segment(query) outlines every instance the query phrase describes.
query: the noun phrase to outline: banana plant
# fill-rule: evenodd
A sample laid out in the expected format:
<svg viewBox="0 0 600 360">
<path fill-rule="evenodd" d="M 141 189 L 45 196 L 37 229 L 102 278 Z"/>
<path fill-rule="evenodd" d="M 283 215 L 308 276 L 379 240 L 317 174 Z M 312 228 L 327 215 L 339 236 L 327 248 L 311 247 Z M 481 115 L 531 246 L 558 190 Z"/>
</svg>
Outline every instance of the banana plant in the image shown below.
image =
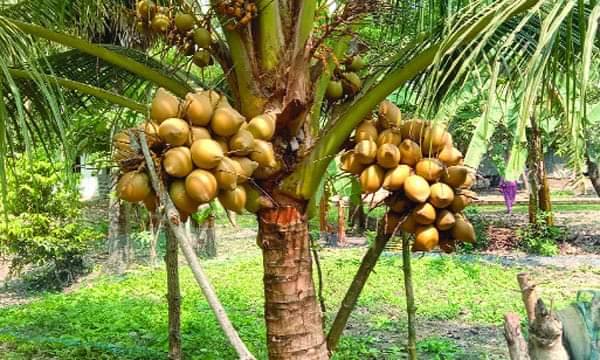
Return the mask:
<svg viewBox="0 0 600 360">
<path fill-rule="evenodd" d="M 498 77 L 504 78 L 509 88 L 520 92 L 516 145 L 521 146 L 528 117 L 535 110 L 544 80 L 577 68 L 582 75 L 589 74 L 589 57 L 598 44 L 594 25 L 599 13 L 597 1 L 548 0 L 410 1 L 369 0 L 365 1 L 271 0 L 245 1 L 251 15 L 245 20 L 228 11 L 229 1 L 215 0 L 208 2 L 158 1 L 162 12 L 189 12 L 213 34 L 210 50 L 223 80 L 218 83 L 244 117 L 251 118 L 268 111 L 278 117 L 274 142 L 282 168 L 272 178 L 258 183 L 278 206 L 260 211 L 257 216 L 264 267 L 266 337 L 269 359 L 330 359 L 348 317 L 337 323 L 334 337 L 326 338 L 323 319 L 312 278 L 312 265 L 308 228 L 308 203 L 315 195 L 331 161 L 336 157 L 355 128 L 380 102 L 399 89 L 417 92 L 423 113 L 431 113 L 448 96 L 460 90 L 473 73 L 488 71 L 499 63 Z M 17 0 L 0 6 L 0 52 L 9 55 L 0 57 L 0 153 L 5 154 L 20 144 L 19 136 L 27 143 L 62 138 L 67 107 L 96 104 L 92 98 L 100 98 L 102 106 L 122 106 L 147 117 L 147 89 L 164 88 L 181 97 L 200 85 L 189 59 L 177 56 L 157 33 L 139 37 L 127 15 L 133 13 L 128 1 L 65 0 Z M 365 47 L 370 64 L 360 74 L 363 86 L 339 101 L 328 101 L 325 96 L 328 83 L 338 75 L 338 64 Z M 579 135 L 575 128 L 582 122 L 572 117 L 573 136 Z M 116 39 L 117 45 L 107 46 L 99 43 Z M 361 290 L 350 293 L 353 304 Z M 563 48 L 562 36 L 569 45 Z"/>
</svg>

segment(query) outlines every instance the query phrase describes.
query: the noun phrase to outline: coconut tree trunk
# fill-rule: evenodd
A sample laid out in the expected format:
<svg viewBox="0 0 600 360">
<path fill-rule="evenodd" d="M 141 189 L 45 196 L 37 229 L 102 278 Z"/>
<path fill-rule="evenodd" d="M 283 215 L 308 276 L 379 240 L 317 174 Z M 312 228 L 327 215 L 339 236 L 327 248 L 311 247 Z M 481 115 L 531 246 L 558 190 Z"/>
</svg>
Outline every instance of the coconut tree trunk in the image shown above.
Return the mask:
<svg viewBox="0 0 600 360">
<path fill-rule="evenodd" d="M 258 241 L 263 253 L 265 304 L 265 316 L 267 328 L 267 340 L 270 360 L 310 360 L 329 359 L 323 328 L 323 320 L 312 277 L 312 265 L 307 218 L 303 210 L 305 206 L 287 198 L 287 205 L 272 209 L 263 209 L 259 215 L 259 234 Z"/>
<path fill-rule="evenodd" d="M 118 274 L 122 274 L 127 268 L 130 262 L 131 252 L 131 248 L 129 236 L 130 221 L 129 220 L 130 204 L 124 201 L 121 201 L 115 197 L 114 199 L 111 199 L 109 209 L 109 221 L 108 244 L 109 257 L 107 263 L 107 267 L 109 271 Z"/>
<path fill-rule="evenodd" d="M 530 145 L 528 157 L 529 163 L 530 193 L 529 206 L 529 219 L 531 224 L 537 222 L 537 213 L 538 209 L 542 211 L 546 214 L 545 222 L 549 225 L 553 225 L 553 219 L 549 187 L 545 169 L 543 149 L 542 135 L 538 125 L 536 117 L 532 115 L 531 120 L 531 128 L 529 145 Z"/>
<path fill-rule="evenodd" d="M 180 360 L 182 357 L 181 342 L 181 326 L 180 322 L 181 308 L 181 300 L 178 269 L 178 243 L 172 231 L 168 228 L 167 232 L 166 251 L 165 259 L 167 276 L 167 291 L 168 309 L 169 347 L 168 360 Z"/>
</svg>

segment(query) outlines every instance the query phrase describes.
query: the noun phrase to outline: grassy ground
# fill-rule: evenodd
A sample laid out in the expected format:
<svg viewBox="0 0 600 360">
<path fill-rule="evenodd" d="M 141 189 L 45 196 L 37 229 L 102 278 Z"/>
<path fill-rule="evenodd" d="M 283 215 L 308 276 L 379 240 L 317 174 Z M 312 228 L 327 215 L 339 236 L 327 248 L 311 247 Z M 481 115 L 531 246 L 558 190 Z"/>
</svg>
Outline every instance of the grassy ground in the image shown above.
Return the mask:
<svg viewBox="0 0 600 360">
<path fill-rule="evenodd" d="M 140 267 L 121 277 L 100 277 L 67 294 L 47 294 L 28 304 L 0 309 L 0 351 L 3 359 L 166 359 L 167 333 L 165 274 L 163 270 Z M 520 269 L 475 262 L 461 262 L 451 257 L 432 256 L 414 259 L 414 277 L 418 309 L 421 358 L 442 359 L 466 359 L 505 358 L 502 343 L 490 348 L 491 341 L 498 342 L 499 333 L 496 327 L 500 323 L 505 312 L 523 309 L 516 289 L 515 276 Z M 405 323 L 401 262 L 397 255 L 388 253 L 377 266 L 354 313 L 335 359 L 398 359 L 402 357 Z M 266 359 L 262 296 L 262 268 L 260 256 L 250 238 L 241 239 L 222 241 L 235 253 L 221 248 L 222 258 L 206 261 L 206 269 L 232 320 L 258 359 Z M 233 354 L 187 268 L 183 268 L 181 276 L 183 293 L 183 345 L 188 359 L 235 359 Z M 364 249 L 322 250 L 321 255 L 325 285 L 324 292 L 329 322 L 356 270 Z M 576 285 L 572 280 L 574 273 L 543 268 L 537 275 L 545 288 L 554 288 L 544 296 L 559 308 L 571 299 Z M 600 272 L 591 272 L 592 281 L 600 280 Z"/>
</svg>

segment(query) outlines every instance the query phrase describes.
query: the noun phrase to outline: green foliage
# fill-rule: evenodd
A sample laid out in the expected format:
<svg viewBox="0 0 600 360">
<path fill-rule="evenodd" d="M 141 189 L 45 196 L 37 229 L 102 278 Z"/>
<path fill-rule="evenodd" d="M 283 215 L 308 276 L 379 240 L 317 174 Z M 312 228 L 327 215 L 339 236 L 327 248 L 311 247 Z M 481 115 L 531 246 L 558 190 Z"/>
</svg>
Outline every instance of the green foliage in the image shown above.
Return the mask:
<svg viewBox="0 0 600 360">
<path fill-rule="evenodd" d="M 536 222 L 532 224 L 531 223 L 517 230 L 517 234 L 520 239 L 521 246 L 526 252 L 545 256 L 554 256 L 559 253 L 558 242 L 564 241 L 567 234 L 565 229 L 557 226 L 549 225 L 546 220 L 548 214 L 544 212 L 539 212 L 537 215 Z"/>
<path fill-rule="evenodd" d="M 478 207 L 474 206 L 470 206 L 465 208 L 463 212 L 466 217 L 472 224 L 475 230 L 476 236 L 476 242 L 473 244 L 465 243 L 461 243 L 459 249 L 463 252 L 470 253 L 476 250 L 481 249 L 485 249 L 489 244 L 489 239 L 487 230 L 489 225 L 486 219 L 482 216 L 480 211 Z"/>
<path fill-rule="evenodd" d="M 4 208 L 6 215 L 2 224 L 4 228 L 0 235 L 0 252 L 11 260 L 11 272 L 16 273 L 29 266 L 41 267 L 41 271 L 33 273 L 31 285 L 37 287 L 46 285 L 52 288 L 58 288 L 71 282 L 74 276 L 85 269 L 84 256 L 93 242 L 100 238 L 100 233 L 82 222 L 80 215 L 79 193 L 75 187 L 66 185 L 61 173 L 60 165 L 38 157 L 30 158 L 21 156 L 8 161 L 14 171 L 8 178 L 8 186 L 7 201 Z"/>
<path fill-rule="evenodd" d="M 430 356 L 431 359 L 440 360 L 459 359 L 462 352 L 458 346 L 451 340 L 435 337 L 432 337 L 422 340 L 417 343 L 417 350 Z"/>
</svg>

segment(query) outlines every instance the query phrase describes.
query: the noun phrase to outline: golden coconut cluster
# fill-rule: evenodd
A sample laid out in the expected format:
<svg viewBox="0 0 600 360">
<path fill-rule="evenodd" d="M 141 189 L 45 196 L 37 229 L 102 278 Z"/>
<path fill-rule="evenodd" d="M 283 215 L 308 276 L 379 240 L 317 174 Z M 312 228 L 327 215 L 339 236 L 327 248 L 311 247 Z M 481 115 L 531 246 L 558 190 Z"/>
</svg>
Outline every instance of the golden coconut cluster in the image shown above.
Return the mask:
<svg viewBox="0 0 600 360">
<path fill-rule="evenodd" d="M 220 0 L 216 2 L 216 9 L 219 14 L 229 19 L 229 20 L 225 26 L 230 30 L 232 30 L 246 26 L 258 15 L 258 8 L 255 1 L 243 0 Z"/>
<path fill-rule="evenodd" d="M 185 99 L 181 99 L 161 88 L 156 93 L 151 105 L 150 120 L 142 125 L 117 134 L 114 139 L 115 151 L 114 158 L 124 172 L 117 185 L 117 194 L 121 199 L 131 202 L 143 201 L 152 212 L 156 206 L 156 197 L 151 190 L 149 178 L 144 170 L 139 170 L 139 150 L 134 149 L 130 135 L 143 130 L 147 137 L 150 149 L 161 165 L 161 177 L 166 180 L 170 196 L 183 218 L 195 212 L 200 205 L 208 203 L 217 198 L 224 208 L 239 213 L 246 209 L 251 212 L 259 211 L 262 201 L 259 191 L 247 181 L 252 178 L 266 178 L 276 170 L 278 166 L 271 140 L 275 133 L 276 119 L 272 114 L 259 115 L 248 121 L 228 103 L 227 98 L 212 90 L 188 93 Z"/>
<path fill-rule="evenodd" d="M 397 230 L 414 234 L 413 251 L 430 251 L 437 246 L 447 252 L 453 251 L 457 241 L 472 243 L 475 239 L 474 228 L 462 213 L 465 207 L 471 203 L 476 194 L 470 190 L 475 180 L 474 173 L 464 166 L 462 153 L 453 146 L 452 137 L 443 125 L 435 124 L 418 119 L 403 121 L 400 109 L 392 103 L 386 100 L 380 104 L 377 120 L 366 120 L 356 128 L 354 138 L 354 148 L 343 154 L 341 158 L 341 170 L 359 176 L 362 192 L 366 194 L 374 193 L 383 188 L 391 193 L 385 200 L 390 210 L 386 215 L 386 232 L 390 234 Z"/>
<path fill-rule="evenodd" d="M 367 64 L 360 55 L 355 55 L 353 56 L 347 57 L 342 67 L 336 69 L 334 77 L 329 82 L 325 94 L 328 100 L 333 101 L 339 100 L 345 96 L 353 96 L 361 90 L 362 86 L 362 81 L 357 72 L 365 68 Z"/>
<path fill-rule="evenodd" d="M 200 26 L 200 24 L 192 13 L 183 11 L 175 13 L 169 8 L 159 6 L 148 0 L 141 0 L 136 3 L 135 16 L 137 32 L 145 34 L 152 33 L 164 36 L 166 41 L 170 44 L 178 47 L 183 54 L 188 56 L 192 56 L 192 60 L 198 67 L 204 67 L 214 64 L 210 51 L 212 43 L 211 33 L 207 28 Z"/>
</svg>

